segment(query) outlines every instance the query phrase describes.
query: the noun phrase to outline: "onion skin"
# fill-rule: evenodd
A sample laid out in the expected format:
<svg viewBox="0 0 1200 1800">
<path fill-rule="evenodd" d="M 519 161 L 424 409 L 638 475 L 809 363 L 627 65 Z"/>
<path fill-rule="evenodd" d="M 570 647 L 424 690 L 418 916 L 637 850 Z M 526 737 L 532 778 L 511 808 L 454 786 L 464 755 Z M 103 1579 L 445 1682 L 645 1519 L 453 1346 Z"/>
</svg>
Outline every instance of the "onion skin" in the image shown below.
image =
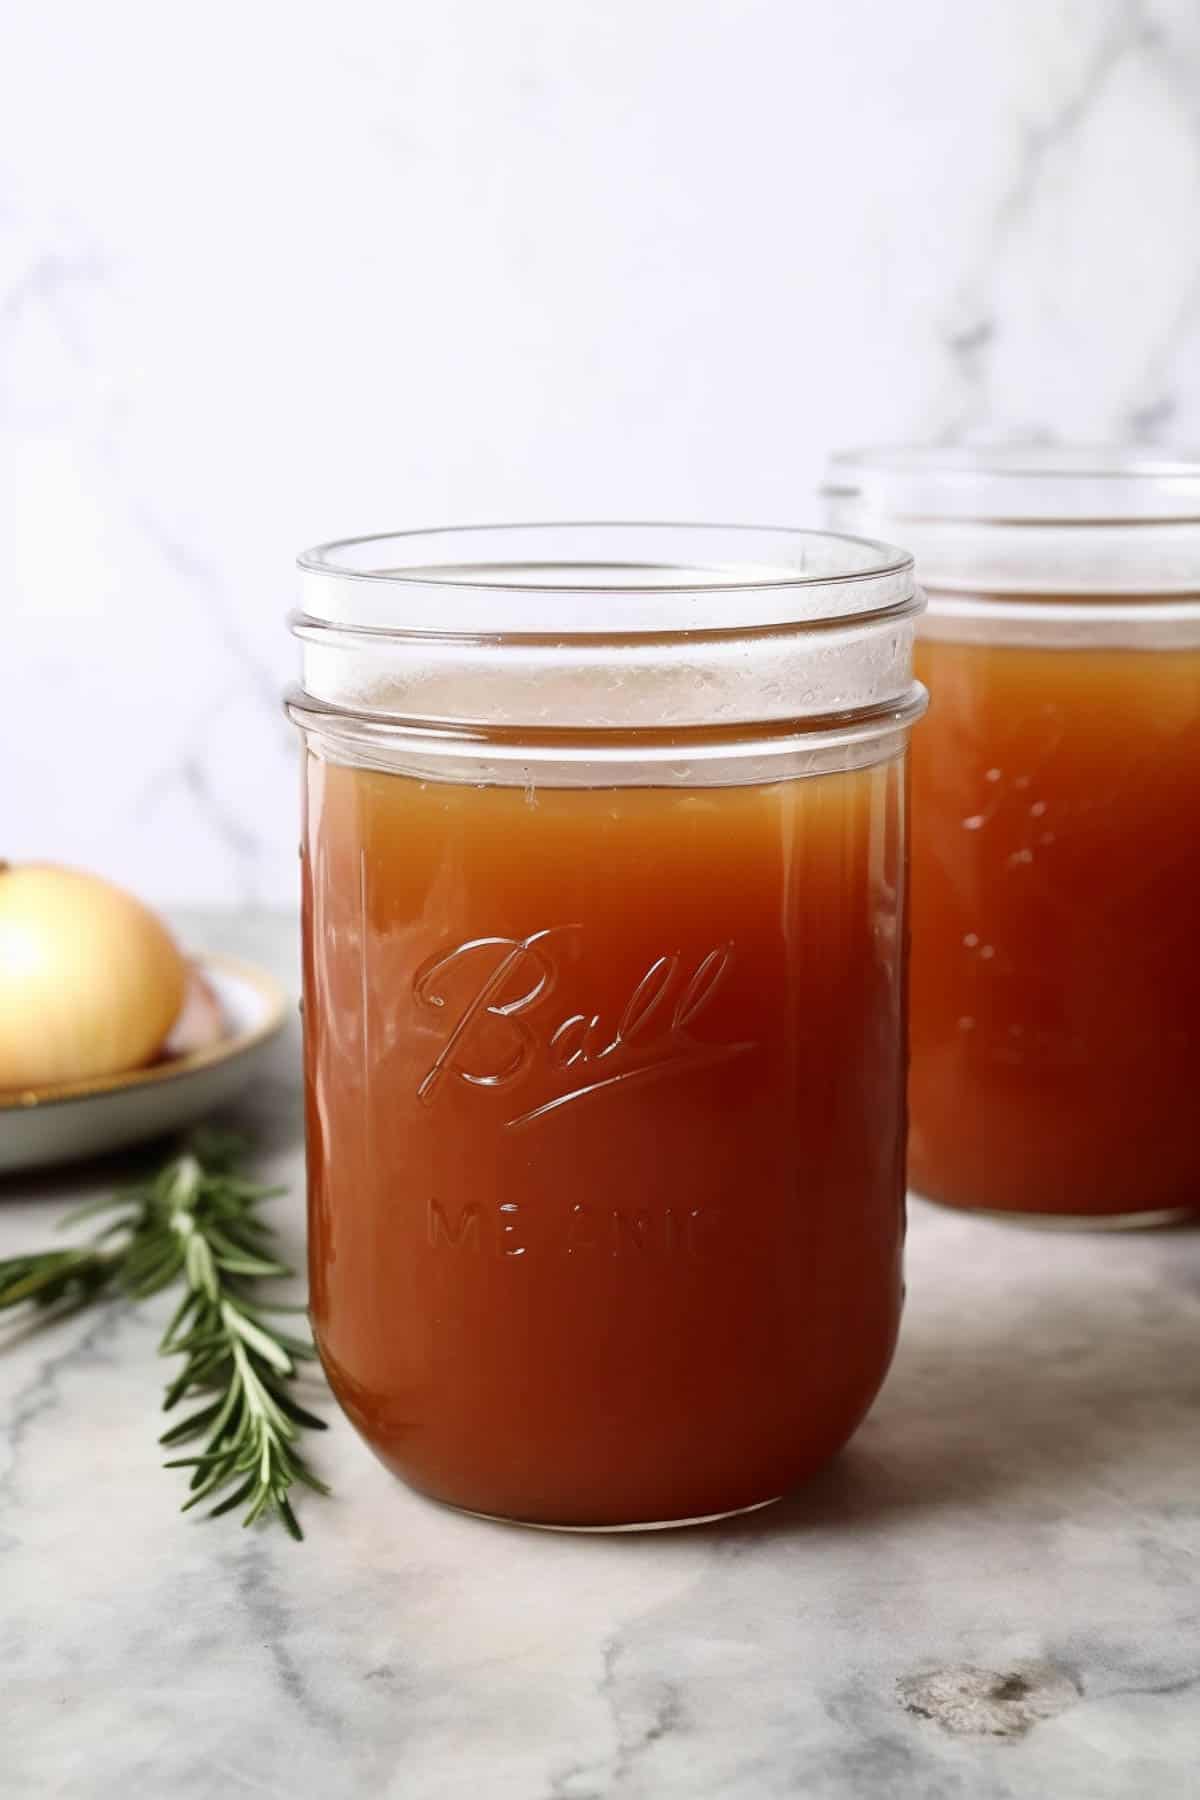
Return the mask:
<svg viewBox="0 0 1200 1800">
<path fill-rule="evenodd" d="M 0 1090 L 37 1089 L 119 1074 L 143 1066 L 159 1049 L 181 1010 L 188 965 L 161 921 L 136 898 L 102 878 L 53 865 L 0 866 Z"/>
<path fill-rule="evenodd" d="M 183 1005 L 160 1052 L 165 1058 L 178 1058 L 208 1049 L 221 1042 L 226 1035 L 226 1024 L 220 1001 L 214 989 L 198 968 L 193 965 L 189 970 Z"/>
</svg>

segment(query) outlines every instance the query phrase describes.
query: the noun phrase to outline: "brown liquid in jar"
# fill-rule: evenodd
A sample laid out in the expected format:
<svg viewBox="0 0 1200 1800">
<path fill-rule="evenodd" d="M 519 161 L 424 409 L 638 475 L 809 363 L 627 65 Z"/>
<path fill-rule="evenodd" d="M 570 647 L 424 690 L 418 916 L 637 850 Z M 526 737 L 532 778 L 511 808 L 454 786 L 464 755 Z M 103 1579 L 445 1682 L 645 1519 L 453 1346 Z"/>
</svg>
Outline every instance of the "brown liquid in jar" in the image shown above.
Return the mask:
<svg viewBox="0 0 1200 1800">
<path fill-rule="evenodd" d="M 421 1491 L 464 1508 L 540 1523 L 610 1526 L 723 1513 L 777 1496 L 830 1457 L 853 1431 L 878 1389 L 892 1354 L 900 1305 L 904 1157 L 902 763 L 757 787 L 559 789 L 461 786 L 330 764 L 309 755 L 304 889 L 311 1305 L 320 1351 L 337 1397 L 380 1458 Z"/>
<path fill-rule="evenodd" d="M 917 673 L 931 691 L 931 710 L 913 742 L 913 919 L 910 1173 L 915 1190 L 958 1206 L 1031 1214 L 1111 1217 L 1200 1206 L 1200 650 L 1028 649 L 933 640 L 918 644 Z"/>
</svg>

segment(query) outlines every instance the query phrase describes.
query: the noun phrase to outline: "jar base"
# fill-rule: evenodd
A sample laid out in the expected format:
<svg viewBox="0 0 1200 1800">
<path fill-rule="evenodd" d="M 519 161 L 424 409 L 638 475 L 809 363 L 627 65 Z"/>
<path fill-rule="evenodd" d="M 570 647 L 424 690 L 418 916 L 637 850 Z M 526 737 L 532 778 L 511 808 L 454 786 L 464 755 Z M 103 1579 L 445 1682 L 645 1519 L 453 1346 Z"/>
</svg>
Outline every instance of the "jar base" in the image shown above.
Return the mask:
<svg viewBox="0 0 1200 1800">
<path fill-rule="evenodd" d="M 460 1506 L 448 1501 L 434 1501 L 449 1511 L 488 1522 L 531 1530 L 580 1535 L 610 1535 L 694 1528 L 748 1515 L 777 1504 L 784 1496 L 780 1494 L 746 1505 L 712 1513 L 682 1518 L 593 1525 L 560 1523 L 517 1518 Z"/>
<path fill-rule="evenodd" d="M 1153 1209 L 1116 1214 L 1059 1214 L 977 1207 L 946 1201 L 913 1189 L 912 1196 L 941 1210 L 1009 1225 L 1026 1226 L 1045 1231 L 1093 1233 L 1161 1229 L 1195 1222 L 1200 1215 L 1200 1209 L 1188 1206 Z"/>
</svg>

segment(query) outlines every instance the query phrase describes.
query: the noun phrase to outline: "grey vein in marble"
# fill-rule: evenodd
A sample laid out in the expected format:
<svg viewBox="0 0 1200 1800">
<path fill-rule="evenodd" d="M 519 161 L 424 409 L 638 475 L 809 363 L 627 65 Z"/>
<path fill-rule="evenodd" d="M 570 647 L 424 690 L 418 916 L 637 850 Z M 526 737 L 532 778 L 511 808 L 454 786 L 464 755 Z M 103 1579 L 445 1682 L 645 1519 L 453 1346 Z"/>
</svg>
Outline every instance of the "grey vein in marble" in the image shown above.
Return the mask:
<svg viewBox="0 0 1200 1800">
<path fill-rule="evenodd" d="M 1174 109 L 1194 138 L 1200 139 L 1200 48 L 1187 55 L 1181 20 L 1164 21 L 1145 0 L 1115 0 L 1112 5 L 1087 11 L 1088 21 L 1108 15 L 1091 47 L 1070 70 L 1070 78 L 1044 119 L 1022 125 L 1012 174 L 990 221 L 974 271 L 961 283 L 940 334 L 956 402 L 937 436 L 950 443 L 978 434 L 1043 439 L 1056 435 L 1054 428 L 1038 418 L 1035 392 L 1017 395 L 1018 415 L 1005 412 L 1008 402 L 991 393 L 992 365 L 1006 326 L 995 296 L 997 276 L 1010 256 L 1014 239 L 1032 218 L 1051 158 L 1070 150 L 1117 72 L 1131 60 L 1140 59 L 1157 73 Z M 1177 419 L 1178 407 L 1172 384 L 1172 369 L 1180 354 L 1195 351 L 1195 326 L 1200 315 L 1200 254 L 1192 255 L 1193 271 L 1181 290 L 1172 322 L 1154 343 L 1142 377 L 1143 394 L 1113 422 L 1114 433 L 1142 441 L 1162 440 Z M 1030 266 L 1030 286 L 1046 279 L 1046 268 Z"/>
</svg>

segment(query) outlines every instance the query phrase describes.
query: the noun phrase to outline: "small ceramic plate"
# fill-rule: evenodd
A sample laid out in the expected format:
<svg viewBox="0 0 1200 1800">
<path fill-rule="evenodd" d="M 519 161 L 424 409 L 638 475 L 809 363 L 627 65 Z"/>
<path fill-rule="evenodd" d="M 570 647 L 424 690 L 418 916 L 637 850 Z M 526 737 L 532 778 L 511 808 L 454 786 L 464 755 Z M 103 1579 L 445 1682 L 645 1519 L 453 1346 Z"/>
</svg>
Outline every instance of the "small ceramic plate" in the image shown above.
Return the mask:
<svg viewBox="0 0 1200 1800">
<path fill-rule="evenodd" d="M 146 1068 L 117 1076 L 0 1097 L 0 1174 L 96 1156 L 184 1128 L 238 1095 L 259 1066 L 285 1021 L 287 1001 L 283 989 L 264 971 L 226 956 L 205 955 L 194 958 L 198 1009 L 208 1016 L 210 1030 L 201 1029 L 200 1038 L 217 1034 L 214 1041 L 166 1057 Z"/>
</svg>

